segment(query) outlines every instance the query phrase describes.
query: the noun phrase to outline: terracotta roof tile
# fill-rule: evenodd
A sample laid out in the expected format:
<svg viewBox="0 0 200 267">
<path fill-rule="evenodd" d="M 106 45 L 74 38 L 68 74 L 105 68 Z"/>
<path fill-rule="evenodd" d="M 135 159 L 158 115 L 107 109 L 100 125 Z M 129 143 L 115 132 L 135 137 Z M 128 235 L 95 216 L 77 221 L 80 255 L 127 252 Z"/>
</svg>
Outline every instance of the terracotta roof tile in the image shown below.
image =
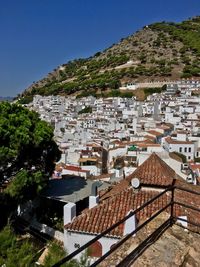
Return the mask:
<svg viewBox="0 0 200 267">
<path fill-rule="evenodd" d="M 67 167 L 67 165 L 63 168 L 66 170 L 80 172 L 84 172 L 85 173 L 90 172 L 88 170 L 84 170 L 77 166 L 73 166 L 69 165 Z"/>
<path fill-rule="evenodd" d="M 132 178 L 137 178 L 139 179 L 141 184 L 148 185 L 163 186 L 167 187 L 165 186 L 171 185 L 174 178 L 178 178 L 174 170 L 167 165 L 157 154 L 153 153 L 149 158 L 134 171 L 131 175 L 126 178 L 126 180 L 130 183 Z"/>
<path fill-rule="evenodd" d="M 165 130 L 169 130 L 171 128 L 169 126 L 165 125 L 158 125 L 155 127 Z"/>
<path fill-rule="evenodd" d="M 171 185 L 173 180 L 176 176 L 175 172 L 163 161 L 154 153 L 141 165 L 137 169 L 134 173 L 113 187 L 113 189 L 106 195 L 107 199 L 105 199 L 97 206 L 91 209 L 87 210 L 79 216 L 74 219 L 71 223 L 65 225 L 65 230 L 83 232 L 94 234 L 100 233 L 126 216 L 130 210 L 134 210 L 158 194 L 160 192 L 149 190 L 141 190 L 136 192 L 129 186 L 130 182 L 133 177 L 138 177 L 142 184 L 149 184 L 153 187 L 162 185 L 164 187 Z M 171 193 L 169 192 L 150 204 L 137 214 L 137 218 L 139 221 L 151 216 L 155 212 L 167 204 L 171 198 Z M 199 208 L 200 204 L 200 196 L 196 195 L 176 189 L 174 199 L 177 201 L 194 206 Z M 182 207 L 176 204 L 174 208 L 176 216 L 187 215 L 189 220 L 199 223 L 200 219 L 200 213 L 190 209 Z M 175 184 L 190 189 L 194 190 L 200 193 L 200 187 L 188 184 L 184 181 L 176 180 Z M 119 237 L 123 235 L 124 224 L 122 224 L 113 230 L 108 236 L 117 236 Z M 170 212 L 170 208 L 166 211 Z"/>
<path fill-rule="evenodd" d="M 141 191 L 135 194 L 132 188 L 129 188 L 124 190 L 119 194 L 105 201 L 101 204 L 87 211 L 73 220 L 72 223 L 65 225 L 65 229 L 69 231 L 73 231 L 84 232 L 95 234 L 100 233 L 108 228 L 120 220 L 127 215 L 130 210 L 134 210 L 150 199 L 159 194 L 159 192 L 153 191 Z M 148 217 L 153 213 L 168 203 L 168 198 L 166 194 L 151 204 L 142 211 L 137 214 L 137 219 L 139 220 Z M 123 236 L 124 223 L 113 230 L 108 236 Z"/>
<path fill-rule="evenodd" d="M 165 137 L 165 141 L 170 144 L 193 144 L 193 142 L 191 141 L 185 141 L 175 140 L 170 137 L 167 137 L 166 139 Z"/>
<path fill-rule="evenodd" d="M 142 185 L 160 187 L 164 188 L 172 184 L 173 179 L 179 179 L 178 175 L 176 174 L 174 170 L 170 167 L 155 153 L 154 153 L 145 161 L 131 174 L 123 180 L 119 182 L 119 183 L 108 190 L 108 191 L 101 195 L 102 200 L 107 198 L 113 195 L 118 193 L 124 189 L 129 187 L 132 179 L 137 177 Z"/>
<path fill-rule="evenodd" d="M 148 133 L 153 135 L 156 136 L 161 136 L 164 135 L 160 132 L 153 130 L 149 130 Z"/>
<path fill-rule="evenodd" d="M 146 135 L 144 137 L 151 140 L 155 140 L 156 138 L 154 136 Z"/>
</svg>

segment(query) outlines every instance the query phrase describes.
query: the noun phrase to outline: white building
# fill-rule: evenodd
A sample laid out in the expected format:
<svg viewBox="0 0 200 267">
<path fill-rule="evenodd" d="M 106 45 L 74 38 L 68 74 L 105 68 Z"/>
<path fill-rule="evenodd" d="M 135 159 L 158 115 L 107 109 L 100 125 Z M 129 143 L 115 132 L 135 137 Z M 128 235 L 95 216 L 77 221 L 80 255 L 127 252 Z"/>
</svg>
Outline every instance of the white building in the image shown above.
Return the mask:
<svg viewBox="0 0 200 267">
<path fill-rule="evenodd" d="M 169 152 L 177 152 L 182 154 L 186 156 L 187 160 L 193 160 L 195 155 L 195 146 L 194 142 L 190 141 L 185 141 L 172 139 L 171 137 L 165 137 L 167 138 L 163 138 L 162 143 L 163 141 L 163 147 Z"/>
</svg>

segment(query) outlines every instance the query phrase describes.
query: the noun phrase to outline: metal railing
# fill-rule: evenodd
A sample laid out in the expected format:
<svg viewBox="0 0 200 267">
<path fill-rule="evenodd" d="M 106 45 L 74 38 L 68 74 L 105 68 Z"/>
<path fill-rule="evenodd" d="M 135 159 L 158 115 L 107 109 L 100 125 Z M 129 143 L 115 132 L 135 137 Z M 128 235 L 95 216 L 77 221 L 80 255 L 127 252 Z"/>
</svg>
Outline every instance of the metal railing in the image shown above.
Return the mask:
<svg viewBox="0 0 200 267">
<path fill-rule="evenodd" d="M 89 247 L 101 238 L 104 237 L 121 224 L 144 209 L 155 201 L 163 197 L 166 193 L 171 192 L 171 196 L 168 203 L 164 206 L 158 210 L 149 218 L 141 224 L 137 226 L 137 228 L 125 236 L 119 241 L 111 247 L 111 249 L 99 258 L 92 264 L 89 266 L 93 267 L 99 264 L 121 246 L 130 238 L 148 224 L 159 215 L 168 209 L 169 218 L 151 234 L 142 242 L 128 255 L 116 266 L 129 266 L 129 263 L 133 263 L 143 252 L 147 247 L 157 240 L 158 237 L 162 235 L 164 231 L 174 224 L 177 220 L 189 223 L 189 224 L 200 228 L 200 224 L 191 220 L 177 217 L 175 213 L 175 205 L 181 207 L 195 211 L 200 213 L 200 209 L 191 205 L 189 205 L 180 201 L 176 201 L 175 196 L 176 190 L 183 191 L 187 193 L 198 195 L 200 196 L 200 193 L 193 190 L 175 185 L 175 179 L 171 186 L 170 186 L 154 197 L 146 202 L 136 209 L 132 211 L 126 216 L 122 219 L 101 233 L 97 235 L 92 239 L 88 242 L 73 252 L 65 257 L 51 267 L 58 267 L 65 263 L 69 261 Z"/>
</svg>

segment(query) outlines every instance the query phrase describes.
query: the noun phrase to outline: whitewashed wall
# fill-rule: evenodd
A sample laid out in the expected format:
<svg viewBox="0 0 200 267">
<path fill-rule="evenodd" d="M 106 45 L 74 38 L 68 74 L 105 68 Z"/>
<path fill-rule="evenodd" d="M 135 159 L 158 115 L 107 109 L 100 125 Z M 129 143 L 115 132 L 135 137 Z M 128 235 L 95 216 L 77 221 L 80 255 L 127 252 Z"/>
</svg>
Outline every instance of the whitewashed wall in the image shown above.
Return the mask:
<svg viewBox="0 0 200 267">
<path fill-rule="evenodd" d="M 95 237 L 95 235 L 86 234 L 82 233 L 69 232 L 66 230 L 64 230 L 64 247 L 65 249 L 69 254 L 76 250 L 78 247 L 83 245 Z M 102 238 L 98 240 L 101 243 L 102 247 L 102 254 L 104 254 L 108 251 L 109 251 L 112 245 L 119 241 L 119 239 L 117 238 L 106 237 L 102 237 Z M 78 254 L 76 258 L 79 259 L 81 255 L 81 254 L 82 253 Z"/>
</svg>

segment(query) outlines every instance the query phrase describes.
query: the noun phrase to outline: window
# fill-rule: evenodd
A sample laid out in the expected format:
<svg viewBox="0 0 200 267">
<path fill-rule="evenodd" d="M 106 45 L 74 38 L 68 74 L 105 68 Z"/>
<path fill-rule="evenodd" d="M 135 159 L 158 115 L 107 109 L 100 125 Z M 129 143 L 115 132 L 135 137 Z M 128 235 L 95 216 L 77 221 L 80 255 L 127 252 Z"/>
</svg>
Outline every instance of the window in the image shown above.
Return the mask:
<svg viewBox="0 0 200 267">
<path fill-rule="evenodd" d="M 187 152 L 187 147 L 185 147 L 184 150 L 184 152 Z"/>
<path fill-rule="evenodd" d="M 180 153 L 182 153 L 182 147 L 180 147 L 179 150 Z"/>
<path fill-rule="evenodd" d="M 190 146 L 188 150 L 190 150 L 187 152 L 191 152 L 191 147 Z"/>
<path fill-rule="evenodd" d="M 188 156 L 188 160 L 192 159 L 190 158 L 192 157 Z"/>
</svg>

